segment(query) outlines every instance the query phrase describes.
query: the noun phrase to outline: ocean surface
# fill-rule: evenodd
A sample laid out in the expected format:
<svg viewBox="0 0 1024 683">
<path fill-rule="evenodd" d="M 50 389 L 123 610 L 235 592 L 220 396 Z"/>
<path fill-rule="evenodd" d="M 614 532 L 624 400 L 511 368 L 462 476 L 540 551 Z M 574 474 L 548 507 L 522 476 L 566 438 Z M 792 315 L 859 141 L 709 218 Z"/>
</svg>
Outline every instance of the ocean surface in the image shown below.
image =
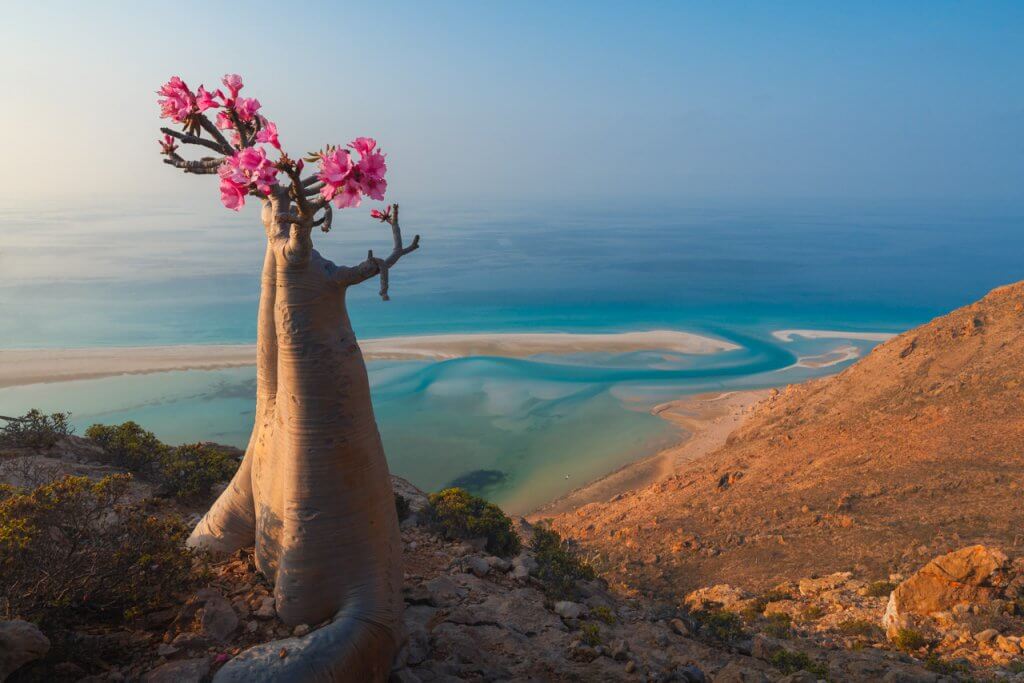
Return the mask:
<svg viewBox="0 0 1024 683">
<path fill-rule="evenodd" d="M 403 203 L 403 231 L 422 234 L 422 249 L 406 258 L 391 273 L 391 302 L 379 301 L 373 281 L 350 293 L 351 320 L 360 338 L 458 332 L 683 330 L 733 341 L 742 349 L 704 356 L 661 352 L 555 355 L 518 359 L 482 357 L 440 361 L 382 361 L 369 363 L 375 406 L 391 469 L 430 491 L 456 482 L 520 513 L 678 439 L 680 433 L 649 412 L 657 403 L 698 392 L 780 385 L 840 370 L 852 360 L 819 369 L 797 365 L 799 359 L 853 346 L 863 355 L 874 342 L 836 338 L 780 340 L 770 333 L 789 328 L 897 333 L 978 298 L 993 287 L 1023 278 L 1024 210 L 1007 207 L 856 205 L 717 207 L 608 207 L 555 204 L 529 207 L 495 203 L 461 207 Z M 40 348 L 253 342 L 264 237 L 254 206 L 237 215 L 196 199 L 158 208 L 56 206 L 0 210 L 0 348 Z M 244 447 L 253 421 L 254 369 L 159 373 L 0 389 L 0 415 L 32 409 L 71 411 L 76 427 L 134 419 L 170 442 L 216 440 Z M 386 228 L 367 219 L 368 208 L 344 212 L 330 235 L 314 235 L 319 251 L 338 262 L 358 262 L 370 247 L 384 252 L 390 243 Z"/>
</svg>

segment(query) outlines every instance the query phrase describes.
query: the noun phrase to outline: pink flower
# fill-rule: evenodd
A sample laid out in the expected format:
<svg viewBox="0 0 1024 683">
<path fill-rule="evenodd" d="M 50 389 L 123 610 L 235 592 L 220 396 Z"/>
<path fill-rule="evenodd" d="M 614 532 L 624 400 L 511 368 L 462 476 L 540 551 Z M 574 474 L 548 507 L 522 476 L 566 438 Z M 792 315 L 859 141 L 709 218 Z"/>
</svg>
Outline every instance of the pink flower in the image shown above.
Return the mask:
<svg viewBox="0 0 1024 683">
<path fill-rule="evenodd" d="M 358 137 L 349 143 L 349 146 L 357 152 L 363 157 L 372 153 L 376 146 L 376 142 L 375 139 L 367 137 Z"/>
<path fill-rule="evenodd" d="M 221 105 L 215 98 L 223 98 L 223 94 L 219 89 L 213 92 L 208 91 L 200 84 L 196 96 L 196 104 L 199 111 L 202 112 L 212 108 L 216 108 Z"/>
<path fill-rule="evenodd" d="M 195 96 L 180 77 L 174 76 L 156 92 L 163 97 L 158 99 L 162 118 L 169 118 L 176 122 L 182 122 L 189 116 L 197 110 Z"/>
<path fill-rule="evenodd" d="M 382 178 L 376 178 L 364 175 L 361 179 L 360 186 L 363 192 L 372 199 L 380 201 L 384 199 L 387 186 L 387 182 Z"/>
<path fill-rule="evenodd" d="M 348 175 L 353 167 L 350 154 L 345 150 L 335 148 L 329 153 L 321 156 L 320 162 L 321 170 L 319 174 L 319 179 L 327 185 L 340 186 Z"/>
<path fill-rule="evenodd" d="M 238 211 L 244 204 L 246 195 L 254 188 L 264 194 L 268 194 L 276 181 L 278 170 L 267 157 L 264 148 L 248 147 L 237 152 L 231 157 L 225 160 L 218 170 L 220 180 L 221 201 L 226 207 Z"/>
<path fill-rule="evenodd" d="M 218 111 L 216 119 L 216 127 L 221 130 L 227 130 L 234 129 L 234 124 L 229 115 L 226 111 Z"/>
<path fill-rule="evenodd" d="M 243 86 L 242 76 L 235 74 L 228 74 L 223 77 L 222 81 L 223 85 L 229 89 L 232 98 L 237 98 L 239 92 Z"/>
<path fill-rule="evenodd" d="M 173 137 L 169 135 L 165 134 L 161 140 L 158 140 L 163 154 L 173 154 L 178 147 Z"/>
<path fill-rule="evenodd" d="M 391 207 L 389 206 L 385 211 L 381 211 L 377 209 L 371 210 L 370 215 L 373 218 L 381 221 L 382 222 L 386 222 L 391 220 Z"/>
<path fill-rule="evenodd" d="M 278 134 L 278 130 L 276 124 L 262 117 L 261 118 L 262 126 L 256 137 L 257 142 L 268 143 L 279 150 L 281 149 Z"/>
<path fill-rule="evenodd" d="M 349 178 L 345 183 L 334 195 L 333 200 L 335 207 L 339 209 L 348 208 L 354 208 L 360 206 L 362 193 L 358 183 Z"/>
<path fill-rule="evenodd" d="M 248 121 L 252 120 L 261 106 L 258 100 L 254 98 L 237 98 L 235 102 L 234 108 L 241 121 Z"/>
<path fill-rule="evenodd" d="M 369 153 L 363 155 L 358 165 L 360 172 L 368 176 L 382 180 L 386 172 L 386 165 L 384 155 L 380 153 Z"/>
</svg>

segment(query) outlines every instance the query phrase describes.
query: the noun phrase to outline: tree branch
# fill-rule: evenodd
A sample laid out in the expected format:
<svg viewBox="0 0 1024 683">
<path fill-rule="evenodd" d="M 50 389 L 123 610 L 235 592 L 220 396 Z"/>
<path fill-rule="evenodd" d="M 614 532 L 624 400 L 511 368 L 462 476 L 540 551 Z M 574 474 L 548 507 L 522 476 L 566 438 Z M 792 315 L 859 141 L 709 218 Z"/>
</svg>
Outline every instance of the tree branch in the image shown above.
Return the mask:
<svg viewBox="0 0 1024 683">
<path fill-rule="evenodd" d="M 177 131 L 163 126 L 160 131 L 181 141 L 186 144 L 193 144 L 206 147 L 223 154 L 228 155 L 233 153 L 233 148 L 229 145 L 225 147 L 218 143 L 212 140 L 207 140 L 194 135 Z"/>
<path fill-rule="evenodd" d="M 391 253 L 385 260 L 374 256 L 372 250 L 368 253 L 366 260 L 353 267 L 340 267 L 331 275 L 334 281 L 343 286 L 350 286 L 359 284 L 379 274 L 381 278 L 380 296 L 385 301 L 389 300 L 388 292 L 389 280 L 388 275 L 390 268 L 396 264 L 401 257 L 419 248 L 420 235 L 416 235 L 411 243 L 406 247 L 403 242 L 398 215 L 398 204 L 393 204 L 391 218 L 387 222 L 392 226 L 393 248 Z"/>
<path fill-rule="evenodd" d="M 323 215 L 312 223 L 313 227 L 322 226 L 321 229 L 324 233 L 329 232 L 331 228 L 333 217 L 333 209 L 329 203 L 323 206 Z"/>
<path fill-rule="evenodd" d="M 197 117 L 200 124 L 225 150 L 233 150 L 233 147 L 221 132 L 210 119 L 201 113 L 194 115 Z M 231 152 L 225 152 L 226 154 Z"/>
<path fill-rule="evenodd" d="M 205 157 L 199 160 L 189 161 L 174 153 L 167 155 L 163 162 L 181 169 L 186 173 L 201 174 L 216 174 L 225 158 L 217 158 Z"/>
</svg>

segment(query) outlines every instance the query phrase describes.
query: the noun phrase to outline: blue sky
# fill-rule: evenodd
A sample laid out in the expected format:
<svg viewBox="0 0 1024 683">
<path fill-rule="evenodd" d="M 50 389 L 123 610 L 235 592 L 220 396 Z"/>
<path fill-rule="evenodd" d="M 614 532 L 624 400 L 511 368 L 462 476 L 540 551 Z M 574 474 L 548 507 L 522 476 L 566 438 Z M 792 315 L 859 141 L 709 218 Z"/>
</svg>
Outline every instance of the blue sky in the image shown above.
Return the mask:
<svg viewBox="0 0 1024 683">
<path fill-rule="evenodd" d="M 155 88 L 175 73 L 193 85 L 215 83 L 224 72 L 240 72 L 270 118 L 278 122 L 285 148 L 299 152 L 360 135 L 375 135 L 390 155 L 391 196 L 456 201 L 582 200 L 587 202 L 876 200 L 1021 202 L 1024 189 L 1024 3 L 963 2 L 841 3 L 364 2 L 360 3 L 48 2 L 6 7 L 0 29 L 0 81 L 7 87 L 0 112 L 0 136 L 6 159 L 0 171 L 0 199 L 7 207 L 58 194 L 69 199 L 196 195 L 215 205 L 214 179 L 178 176 L 158 161 Z"/>
</svg>

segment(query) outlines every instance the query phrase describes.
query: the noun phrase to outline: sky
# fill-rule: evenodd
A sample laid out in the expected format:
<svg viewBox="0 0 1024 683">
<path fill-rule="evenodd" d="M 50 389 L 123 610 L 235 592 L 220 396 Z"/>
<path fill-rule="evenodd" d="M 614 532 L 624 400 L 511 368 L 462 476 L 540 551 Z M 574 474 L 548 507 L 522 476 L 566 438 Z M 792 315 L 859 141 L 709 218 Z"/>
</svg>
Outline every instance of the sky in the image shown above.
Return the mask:
<svg viewBox="0 0 1024 683">
<path fill-rule="evenodd" d="M 1024 2 L 767 3 L 605 2 L 209 2 L 54 2 L 8 3 L 0 12 L 0 81 L 6 88 L 0 109 L 0 209 L 59 199 L 106 202 L 129 198 L 195 196 L 212 206 L 218 202 L 213 178 L 182 175 L 159 162 L 155 90 L 173 74 L 193 85 L 216 85 L 223 73 L 240 72 L 293 155 L 365 134 L 376 137 L 389 155 L 390 196 L 443 201 L 532 203 L 553 200 L 624 204 L 634 202 L 866 200 L 1024 202 Z"/>
</svg>

